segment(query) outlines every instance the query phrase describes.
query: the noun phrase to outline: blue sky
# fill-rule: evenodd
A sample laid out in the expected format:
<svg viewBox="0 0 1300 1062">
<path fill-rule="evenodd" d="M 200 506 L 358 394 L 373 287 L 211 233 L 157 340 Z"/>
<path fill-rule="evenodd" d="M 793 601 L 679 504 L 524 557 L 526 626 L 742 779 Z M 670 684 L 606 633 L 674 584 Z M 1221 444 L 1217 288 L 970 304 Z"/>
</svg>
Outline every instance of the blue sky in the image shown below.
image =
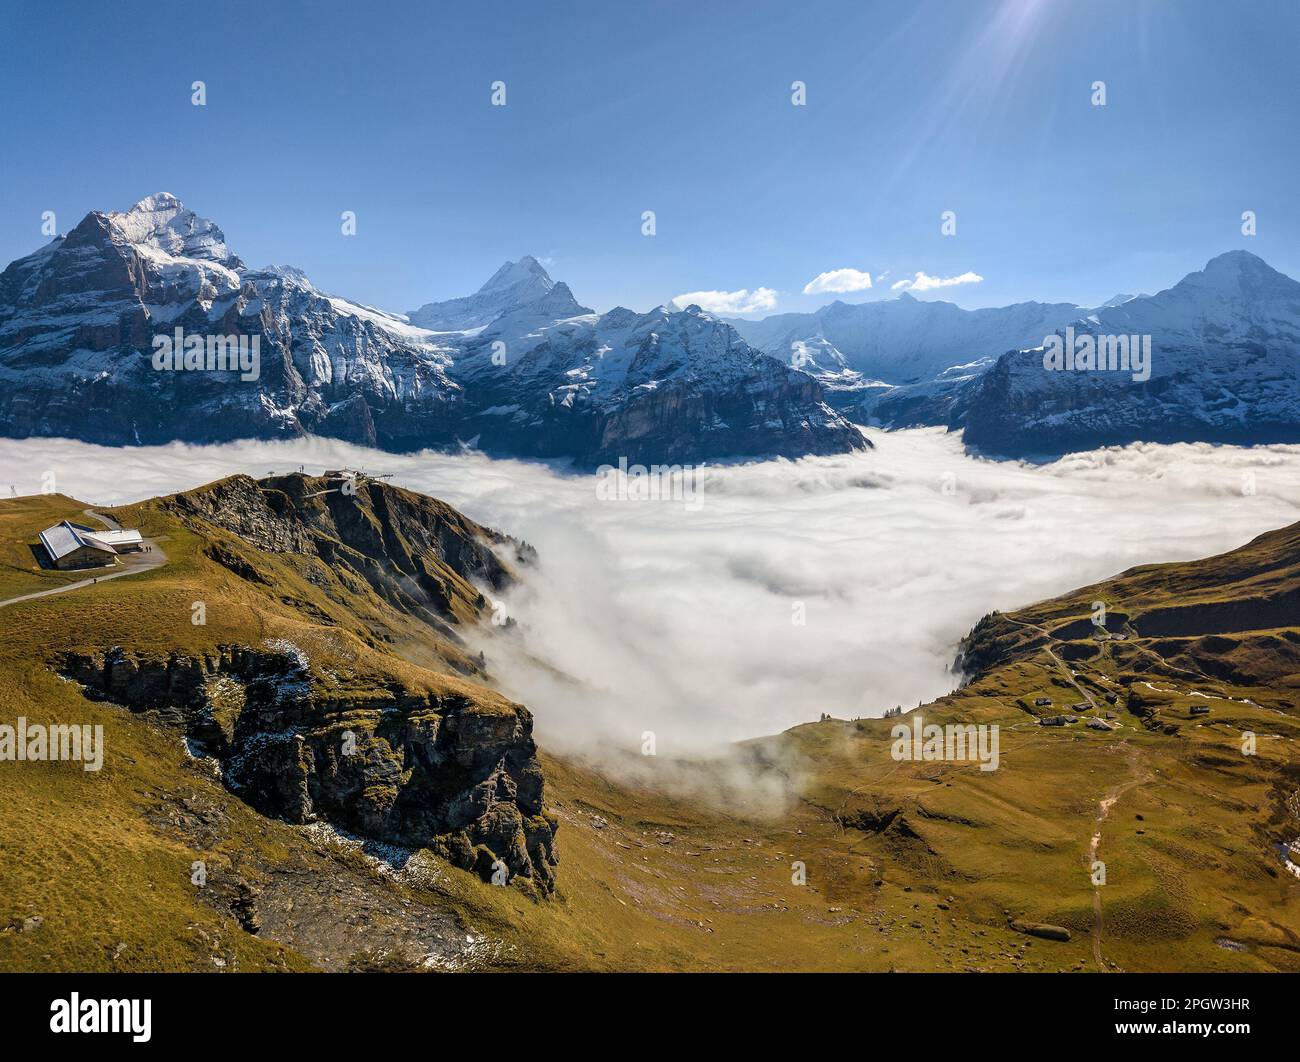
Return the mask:
<svg viewBox="0 0 1300 1062">
<path fill-rule="evenodd" d="M 775 311 L 813 309 L 837 296 L 802 292 L 817 274 L 844 268 L 872 274 L 874 287 L 840 296 L 852 301 L 890 296 L 900 278 L 984 278 L 920 294 L 974 307 L 1034 298 L 1094 304 L 1116 293 L 1165 288 L 1215 254 L 1241 246 L 1300 277 L 1298 86 L 1300 7 L 1291 0 L 1087 0 L 954 0 L 751 3 L 215 3 L 207 5 L 24 3 L 0 1 L 0 263 L 38 248 L 42 211 L 53 210 L 64 232 L 92 209 L 123 209 L 150 192 L 169 191 L 223 227 L 231 245 L 250 265 L 296 264 L 325 290 L 397 311 L 475 290 L 503 260 L 533 253 L 588 306 L 646 308 L 688 291 L 771 291 Z M 1257 212 L 1258 236 L 1241 236 L 1242 211 Z M 490 84 L 506 81 L 507 106 L 490 106 Z M 191 106 L 191 82 L 206 81 L 207 106 Z M 357 212 L 357 236 L 340 234 L 342 211 Z M 806 82 L 807 106 L 791 106 L 791 83 Z M 1106 82 L 1106 107 L 1091 105 L 1093 81 Z M 941 235 L 941 214 L 955 211 L 957 235 Z M 656 212 L 656 236 L 640 234 L 645 210 Z"/>
</svg>

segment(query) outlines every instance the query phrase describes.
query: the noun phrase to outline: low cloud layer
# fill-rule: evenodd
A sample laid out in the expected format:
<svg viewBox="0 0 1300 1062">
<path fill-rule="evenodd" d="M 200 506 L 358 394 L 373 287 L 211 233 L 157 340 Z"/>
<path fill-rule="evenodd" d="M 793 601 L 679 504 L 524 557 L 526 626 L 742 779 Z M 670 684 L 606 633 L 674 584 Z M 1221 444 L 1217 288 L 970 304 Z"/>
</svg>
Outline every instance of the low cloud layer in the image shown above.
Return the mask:
<svg viewBox="0 0 1300 1062">
<path fill-rule="evenodd" d="M 503 604 L 521 625 L 518 639 L 484 630 L 484 652 L 507 692 L 533 708 L 542 741 L 563 746 L 598 737 L 636 748 L 653 731 L 660 756 L 690 752 L 709 744 L 771 733 L 827 712 L 840 717 L 876 715 L 898 703 L 908 707 L 950 691 L 956 641 L 986 612 L 1025 604 L 1117 573 L 1135 564 L 1193 558 L 1237 547 L 1258 533 L 1300 520 L 1300 447 L 1234 448 L 1141 445 L 1076 455 L 1042 467 L 967 457 L 957 436 L 921 430 L 870 434 L 877 448 L 864 454 L 705 469 L 691 501 L 597 500 L 594 477 L 572 475 L 544 465 L 439 454 L 389 455 L 327 440 L 111 450 L 62 440 L 0 440 L 1 494 L 38 492 L 47 474 L 61 492 L 98 504 L 116 504 L 192 487 L 229 474 L 354 466 L 391 473 L 395 482 L 445 499 L 478 520 L 528 540 L 539 549 L 539 567 Z"/>
</svg>

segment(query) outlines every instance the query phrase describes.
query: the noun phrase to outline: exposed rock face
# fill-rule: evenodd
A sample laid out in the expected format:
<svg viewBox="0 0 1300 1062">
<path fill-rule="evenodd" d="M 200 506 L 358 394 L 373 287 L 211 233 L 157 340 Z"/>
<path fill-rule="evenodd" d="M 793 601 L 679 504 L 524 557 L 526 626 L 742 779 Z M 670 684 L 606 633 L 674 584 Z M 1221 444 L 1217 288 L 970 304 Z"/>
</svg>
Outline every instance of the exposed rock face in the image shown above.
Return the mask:
<svg viewBox="0 0 1300 1062">
<path fill-rule="evenodd" d="M 1164 442 L 1201 441 L 1247 444 L 1300 441 L 1300 285 L 1245 251 L 1232 251 L 1217 257 L 1170 288 L 1153 295 L 1118 295 L 1093 310 L 1066 304 L 1025 303 L 968 312 L 945 302 L 922 302 L 909 297 L 852 305 L 836 302 L 812 314 L 780 314 L 758 321 L 731 321 L 749 343 L 808 372 L 824 386 L 828 403 L 857 422 L 896 428 L 933 424 L 965 430 L 965 441 L 986 454 L 1033 458 L 1138 441 Z M 1043 344 L 1049 335 L 1062 335 L 1068 326 L 1079 336 L 1150 336 L 1152 350 L 1150 379 L 1134 379 L 1130 372 L 1054 371 L 1043 367 Z"/>
<path fill-rule="evenodd" d="M 65 655 L 62 673 L 84 685 L 89 695 L 106 698 L 137 711 L 154 710 L 183 729 L 195 749 L 220 761 L 224 785 L 258 811 L 295 824 L 322 820 L 359 835 L 410 848 L 428 847 L 458 866 L 489 878 L 499 863 L 549 891 L 553 886 L 555 820 L 543 811 L 543 782 L 527 710 L 504 700 L 420 693 L 395 682 L 357 693 L 321 687 L 300 649 L 284 644 L 259 647 L 222 646 L 216 655 L 151 657 L 115 650 L 105 653 Z"/>
<path fill-rule="evenodd" d="M 748 347 L 731 327 L 693 306 L 681 311 L 663 307 L 642 315 L 620 307 L 603 315 L 548 322 L 529 312 L 505 316 L 469 342 L 456 370 L 477 407 L 478 446 L 488 451 L 544 457 L 570 452 L 581 465 L 616 464 L 622 456 L 634 463 L 689 463 L 728 457 L 827 454 L 868 447 L 860 432 L 827 406 L 820 386 L 811 377 Z M 506 365 L 496 365 L 491 355 L 504 349 Z"/>
<path fill-rule="evenodd" d="M 151 504 L 201 539 L 203 554 L 266 595 L 267 605 L 294 609 L 288 637 L 217 643 L 206 649 L 160 650 L 151 645 L 62 652 L 54 665 L 94 696 L 153 713 L 184 732 L 194 752 L 217 759 L 225 787 L 261 813 L 298 824 L 323 821 L 364 838 L 409 848 L 428 848 L 488 879 L 503 868 L 549 891 L 553 886 L 555 820 L 543 809 L 543 783 L 528 710 L 485 687 L 412 665 L 379 647 L 368 654 L 321 606 L 352 615 L 357 601 L 380 599 L 459 645 L 458 625 L 478 622 L 487 602 L 480 587 L 501 589 L 515 578 L 511 562 L 526 563 L 534 556 L 531 548 L 472 521 L 441 501 L 355 474 L 338 472 L 316 477 L 296 473 L 257 481 L 241 474 Z M 318 604 L 285 596 L 284 572 L 320 572 Z M 433 635 L 418 640 L 425 650 L 440 643 Z"/>
<path fill-rule="evenodd" d="M 62 435 L 110 445 L 155 443 L 176 439 L 208 443 L 244 437 L 274 438 L 317 432 L 374 444 L 365 415 L 351 400 L 366 395 L 375 405 L 408 402 L 411 416 L 431 427 L 445 419 L 444 407 L 456 390 L 442 374 L 440 358 L 395 322 L 322 296 L 294 269 L 249 270 L 227 250 L 220 229 L 164 195 L 149 197 L 124 214 L 91 212 L 74 230 L 0 273 L 0 430 L 11 436 Z M 152 366 L 154 336 L 174 335 L 177 328 L 191 336 L 236 335 L 259 340 L 258 378 L 249 382 L 229 371 L 159 371 Z"/>
<path fill-rule="evenodd" d="M 723 457 L 847 452 L 865 445 L 859 433 L 824 403 L 820 384 L 744 344 L 731 327 L 699 312 L 615 310 L 598 318 L 530 257 L 506 265 L 475 295 L 424 306 L 410 320 L 324 294 L 289 266 L 251 270 L 227 249 L 221 230 L 164 194 L 143 200 L 126 213 L 91 213 L 74 230 L 0 273 L 0 433 L 15 437 L 56 435 L 112 445 L 160 443 L 176 439 L 199 443 L 318 434 L 397 451 L 477 443 L 490 451 L 521 456 L 572 457 L 587 465 L 621 457 L 656 463 Z M 217 369 L 174 371 L 155 368 L 153 341 L 180 328 L 184 336 L 241 336 L 260 345 L 256 379 Z"/>
<path fill-rule="evenodd" d="M 242 474 L 168 499 L 163 505 L 184 518 L 197 518 L 233 533 L 263 552 L 313 554 L 335 569 L 348 569 L 367 581 L 378 594 L 408 613 L 427 609 L 444 619 L 464 618 L 485 604 L 479 585 L 499 590 L 511 581 L 511 572 L 493 547 L 512 549 L 515 561 L 526 562 L 533 556 L 531 548 L 472 521 L 447 504 L 385 483 L 333 473 L 321 478 L 295 474 L 256 481 Z"/>
<path fill-rule="evenodd" d="M 257 482 L 248 476 L 239 475 L 175 497 L 172 506 L 177 512 L 192 514 L 230 531 L 262 551 L 306 553 L 314 552 L 313 540 L 307 524 L 276 512 Z"/>
</svg>

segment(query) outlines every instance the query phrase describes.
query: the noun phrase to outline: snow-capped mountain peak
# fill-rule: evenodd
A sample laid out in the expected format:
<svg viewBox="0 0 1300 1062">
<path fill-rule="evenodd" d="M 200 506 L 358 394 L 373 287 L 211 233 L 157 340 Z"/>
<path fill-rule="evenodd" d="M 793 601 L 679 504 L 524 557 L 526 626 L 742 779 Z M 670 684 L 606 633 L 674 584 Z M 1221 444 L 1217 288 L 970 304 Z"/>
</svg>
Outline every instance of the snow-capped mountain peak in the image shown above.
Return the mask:
<svg viewBox="0 0 1300 1062">
<path fill-rule="evenodd" d="M 592 312 L 578 305 L 567 285 L 553 281 L 539 261 L 530 255 L 516 261 L 504 263 L 473 295 L 428 303 L 408 314 L 411 323 L 431 331 L 454 332 L 481 328 L 506 315 L 527 311 L 555 318 Z"/>
<path fill-rule="evenodd" d="M 1294 286 L 1295 282 L 1271 267 L 1258 256 L 1243 250 L 1234 250 L 1219 255 L 1209 260 L 1202 270 L 1188 275 L 1176 287 L 1211 288 L 1227 294 L 1236 294 L 1284 285 Z"/>
<path fill-rule="evenodd" d="M 1114 296 L 1100 305 L 1097 309 L 1108 309 L 1123 305 L 1138 298 L 1145 298 L 1149 296 L 1142 294 L 1137 294 L 1121 293 Z"/>
<path fill-rule="evenodd" d="M 1260 257 L 1243 249 L 1235 249 L 1220 254 L 1210 259 L 1202 271 L 1208 274 L 1228 274 L 1259 273 L 1271 275 L 1283 275 L 1270 266 Z"/>
<path fill-rule="evenodd" d="M 1091 319 L 1101 333 L 1151 333 L 1164 347 L 1188 349 L 1231 341 L 1244 342 L 1266 335 L 1295 336 L 1300 329 L 1300 283 L 1272 268 L 1255 254 L 1237 250 L 1214 257 L 1202 269 L 1188 274 L 1172 287 L 1151 296 L 1140 296 L 1116 306 L 1097 309 Z"/>
<path fill-rule="evenodd" d="M 243 264 L 229 251 L 223 231 L 213 222 L 199 216 L 187 208 L 172 194 L 164 192 L 144 198 L 124 212 L 110 212 L 106 216 L 115 238 L 143 250 L 151 249 L 169 256 L 214 262 L 236 270 L 243 269 Z"/>
<path fill-rule="evenodd" d="M 305 272 L 299 268 L 287 265 L 269 264 L 256 272 L 275 277 L 286 283 L 314 290 L 314 286 Z"/>
<path fill-rule="evenodd" d="M 613 311 L 603 317 L 578 304 L 567 284 L 553 281 L 535 257 L 504 263 L 474 295 L 427 305 L 407 318 L 318 290 L 300 269 L 279 265 L 250 271 L 230 252 L 219 228 L 164 192 L 119 213 L 91 212 L 66 235 L 0 271 L 0 434 L 66 435 L 114 445 L 183 439 L 201 442 L 314 434 L 399 450 L 473 445 L 487 452 L 542 458 L 568 457 L 585 466 L 628 460 L 677 463 L 733 457 L 847 452 L 868 446 L 860 432 L 826 405 L 814 379 L 747 346 L 730 326 L 701 310 Z M 159 335 L 173 336 L 178 328 L 186 334 L 184 363 L 160 364 L 150 354 Z M 225 359 L 232 336 L 260 351 L 256 370 L 234 369 Z"/>
<path fill-rule="evenodd" d="M 996 356 L 1011 348 L 1041 343 L 1042 337 L 1079 316 L 1079 308 L 1071 304 L 1021 303 L 999 308 L 966 310 L 943 300 L 921 300 L 904 291 L 897 298 L 859 303 L 832 302 L 815 312 L 780 314 L 757 321 L 727 319 L 747 341 L 782 361 L 799 363 L 815 374 L 830 373 L 823 382 L 840 388 L 850 381 L 843 375 L 846 369 L 857 375 L 858 381 L 881 381 L 898 386 L 931 380 L 948 368 L 984 356 Z"/>
<path fill-rule="evenodd" d="M 555 284 L 537 258 L 527 255 L 515 262 L 507 261 L 478 290 L 480 294 L 492 292 L 514 291 L 520 289 L 548 291 Z"/>
</svg>

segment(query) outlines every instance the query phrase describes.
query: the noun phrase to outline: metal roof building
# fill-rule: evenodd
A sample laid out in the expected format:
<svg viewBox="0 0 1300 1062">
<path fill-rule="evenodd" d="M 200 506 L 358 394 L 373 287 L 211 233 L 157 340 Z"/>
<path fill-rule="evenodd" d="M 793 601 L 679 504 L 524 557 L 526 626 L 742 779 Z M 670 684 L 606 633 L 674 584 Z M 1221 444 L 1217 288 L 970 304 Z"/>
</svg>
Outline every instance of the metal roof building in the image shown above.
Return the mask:
<svg viewBox="0 0 1300 1062">
<path fill-rule="evenodd" d="M 91 528 L 64 520 L 58 524 L 41 532 L 39 538 L 54 567 L 63 569 L 96 566 L 111 563 L 118 551 L 113 544 L 99 540 L 98 535 L 103 534 Z"/>
</svg>

